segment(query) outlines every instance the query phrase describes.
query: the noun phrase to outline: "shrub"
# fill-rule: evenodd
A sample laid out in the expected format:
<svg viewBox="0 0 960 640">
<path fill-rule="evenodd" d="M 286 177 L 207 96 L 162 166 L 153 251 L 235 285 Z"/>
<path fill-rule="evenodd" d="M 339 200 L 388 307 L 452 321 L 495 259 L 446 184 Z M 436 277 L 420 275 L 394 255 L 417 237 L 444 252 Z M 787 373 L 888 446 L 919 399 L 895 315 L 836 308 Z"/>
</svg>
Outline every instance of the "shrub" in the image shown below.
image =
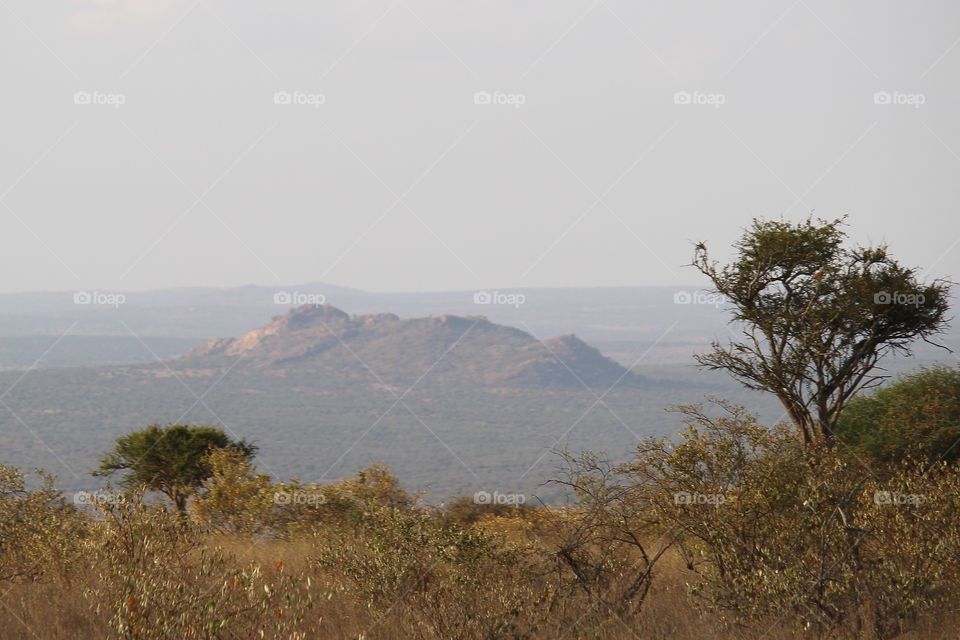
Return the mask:
<svg viewBox="0 0 960 640">
<path fill-rule="evenodd" d="M 280 532 L 288 536 L 312 532 L 320 528 L 352 527 L 372 510 L 383 508 L 409 509 L 418 502 L 418 497 L 411 495 L 402 489 L 398 480 L 386 465 L 377 463 L 359 471 L 353 477 L 326 484 L 302 484 L 295 481 L 275 485 L 275 501 L 279 503 L 275 518 Z"/>
<path fill-rule="evenodd" d="M 361 600 L 381 620 L 389 614 L 402 619 L 406 637 L 429 638 L 527 638 L 544 611 L 545 593 L 534 588 L 523 554 L 482 531 L 444 524 L 430 514 L 419 510 L 379 506 L 367 511 L 355 528 L 318 540 L 320 550 L 315 559 L 316 564 L 334 573 L 344 591 Z"/>
<path fill-rule="evenodd" d="M 205 463 L 211 474 L 203 483 L 201 492 L 191 505 L 191 516 L 198 524 L 208 530 L 233 535 L 252 536 L 271 530 L 275 523 L 273 512 L 276 508 L 275 501 L 275 488 L 268 475 L 258 473 L 247 455 L 232 449 L 216 449 L 208 454 Z"/>
<path fill-rule="evenodd" d="M 846 444 L 872 460 L 885 464 L 895 463 L 909 456 L 922 456 L 931 464 L 940 459 L 955 462 L 960 455 L 960 369 L 940 367 L 917 372 L 879 390 L 872 395 L 855 398 L 844 411 L 838 426 L 838 436 Z"/>
<path fill-rule="evenodd" d="M 110 627 L 117 637 L 144 640 L 175 638 L 211 639 L 245 637 L 302 639 L 308 637 L 304 617 L 312 602 L 311 580 L 298 580 L 284 573 L 282 562 L 267 570 L 257 564 L 241 565 L 219 548 L 204 544 L 196 529 L 162 507 L 145 505 L 136 496 L 130 500 L 102 507 L 103 519 L 86 545 L 97 579 L 86 591 L 97 615 L 108 615 Z"/>
<path fill-rule="evenodd" d="M 552 513 L 550 532 L 546 537 L 556 561 L 562 605 L 577 604 L 575 596 L 582 593 L 587 594 L 589 604 L 601 603 L 606 612 L 618 617 L 637 615 L 651 588 L 656 564 L 675 541 L 668 536 L 660 536 L 645 500 L 637 494 L 637 487 L 627 481 L 621 470 L 587 452 L 576 458 L 564 453 L 569 468 L 566 479 L 555 481 L 573 490 L 578 507 Z"/>
<path fill-rule="evenodd" d="M 443 515 L 447 522 L 465 527 L 473 525 L 485 519 L 498 518 L 525 518 L 531 515 L 534 510 L 532 506 L 527 504 L 504 504 L 478 503 L 473 496 L 460 496 L 449 501 L 443 508 Z"/>
<path fill-rule="evenodd" d="M 38 489 L 30 490 L 25 489 L 24 474 L 17 469 L 0 465 L 0 580 L 39 580 L 49 575 L 68 576 L 79 559 L 78 541 L 82 539 L 89 520 L 65 501 L 60 492 L 54 489 L 52 477 L 39 471 L 42 483 Z"/>
<path fill-rule="evenodd" d="M 723 412 L 717 417 L 687 406 L 688 428 L 678 443 L 653 439 L 641 445 L 635 460 L 614 470 L 610 479 L 593 474 L 600 491 L 615 491 L 645 517 L 628 530 L 638 539 L 651 524 L 676 541 L 695 577 L 690 589 L 706 609 L 733 613 L 736 620 L 790 619 L 823 635 L 861 635 L 868 627 L 876 638 L 887 638 L 910 627 L 920 613 L 932 613 L 958 597 L 957 518 L 960 513 L 960 477 L 944 465 L 924 473 L 925 468 L 908 460 L 881 479 L 852 456 L 836 450 L 805 447 L 788 428 L 767 430 L 741 409 L 721 404 Z M 607 526 L 623 526 L 631 520 L 616 512 Z"/>
</svg>

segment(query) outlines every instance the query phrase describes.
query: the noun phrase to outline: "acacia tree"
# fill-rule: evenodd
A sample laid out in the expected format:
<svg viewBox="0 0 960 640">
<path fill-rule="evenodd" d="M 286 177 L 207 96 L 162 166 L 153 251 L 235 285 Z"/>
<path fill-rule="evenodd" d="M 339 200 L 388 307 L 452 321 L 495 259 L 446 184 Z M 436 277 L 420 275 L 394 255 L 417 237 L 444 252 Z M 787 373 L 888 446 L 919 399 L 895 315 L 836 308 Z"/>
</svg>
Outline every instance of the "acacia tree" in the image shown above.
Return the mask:
<svg viewBox="0 0 960 640">
<path fill-rule="evenodd" d="M 173 424 L 163 427 L 156 425 L 117 438 L 114 448 L 102 458 L 95 476 L 109 476 L 118 472 L 127 472 L 121 483 L 128 487 L 144 487 L 164 494 L 173 502 L 179 513 L 184 514 L 188 500 L 212 474 L 208 457 L 211 452 L 218 449 L 231 449 L 247 460 L 252 459 L 257 450 L 256 446 L 243 440 L 235 441 L 216 427 Z"/>
<path fill-rule="evenodd" d="M 743 339 L 724 345 L 714 341 L 711 351 L 695 357 L 702 368 L 727 371 L 750 388 L 775 393 L 806 443 L 833 444 L 835 428 L 844 406 L 858 391 L 878 384 L 885 377 L 877 366 L 882 357 L 893 352 L 910 353 L 911 344 L 917 340 L 927 341 L 945 328 L 950 283 L 940 280 L 923 285 L 915 269 L 904 267 L 890 256 L 886 247 L 845 247 L 844 218 L 830 221 L 808 219 L 798 224 L 755 219 L 734 247 L 736 254 L 731 264 L 720 266 L 710 259 L 705 243 L 696 244 L 693 265 L 711 280 L 715 291 L 732 305 L 733 323 L 739 328 Z"/>
</svg>

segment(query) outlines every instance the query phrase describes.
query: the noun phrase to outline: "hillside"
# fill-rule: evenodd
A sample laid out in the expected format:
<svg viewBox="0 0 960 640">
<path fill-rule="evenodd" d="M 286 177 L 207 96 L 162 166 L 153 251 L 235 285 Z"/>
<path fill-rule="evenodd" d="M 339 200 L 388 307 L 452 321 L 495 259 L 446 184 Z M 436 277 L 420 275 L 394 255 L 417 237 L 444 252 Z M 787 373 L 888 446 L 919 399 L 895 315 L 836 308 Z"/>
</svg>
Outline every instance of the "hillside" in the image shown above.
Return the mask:
<svg viewBox="0 0 960 640">
<path fill-rule="evenodd" d="M 490 387 L 594 387 L 606 389 L 616 384 L 622 387 L 636 386 L 643 380 L 570 333 L 541 342 L 525 331 L 489 322 L 485 317 L 442 316 L 406 319 L 387 313 L 352 316 L 330 305 L 306 305 L 294 309 L 265 326 L 235 338 L 215 339 L 192 349 L 176 364 L 181 367 L 201 368 L 227 364 L 246 369 L 253 368 L 283 375 L 325 374 L 397 384 L 411 384 L 428 373 L 434 381 Z"/>
</svg>

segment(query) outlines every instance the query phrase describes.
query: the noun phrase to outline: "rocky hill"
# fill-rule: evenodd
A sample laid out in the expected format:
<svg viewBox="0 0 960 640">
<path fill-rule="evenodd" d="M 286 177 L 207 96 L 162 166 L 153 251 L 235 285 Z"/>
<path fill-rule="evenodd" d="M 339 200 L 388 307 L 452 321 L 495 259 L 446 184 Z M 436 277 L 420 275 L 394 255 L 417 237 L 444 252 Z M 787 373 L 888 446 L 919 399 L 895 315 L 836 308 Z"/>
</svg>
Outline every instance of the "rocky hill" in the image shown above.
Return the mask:
<svg viewBox="0 0 960 640">
<path fill-rule="evenodd" d="M 180 361 L 180 366 L 193 367 L 229 363 L 240 369 L 256 368 L 268 373 L 293 376 L 326 375 L 391 384 L 411 384 L 423 375 L 439 381 L 497 387 L 588 387 L 605 389 L 615 384 L 619 387 L 635 386 L 642 380 L 572 334 L 541 341 L 519 329 L 492 323 L 484 317 L 441 316 L 424 318 L 402 319 L 393 314 L 351 315 L 329 305 L 305 305 L 275 318 L 271 323 L 237 338 L 216 339 L 190 350 Z"/>
</svg>

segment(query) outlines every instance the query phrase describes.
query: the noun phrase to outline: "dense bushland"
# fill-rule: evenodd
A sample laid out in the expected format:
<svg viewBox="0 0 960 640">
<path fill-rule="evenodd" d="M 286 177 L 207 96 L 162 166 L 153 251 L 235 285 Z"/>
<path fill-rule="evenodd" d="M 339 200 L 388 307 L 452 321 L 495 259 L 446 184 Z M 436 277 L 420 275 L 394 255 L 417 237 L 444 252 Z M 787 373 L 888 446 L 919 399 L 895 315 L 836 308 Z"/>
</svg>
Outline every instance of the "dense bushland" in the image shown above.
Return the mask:
<svg viewBox="0 0 960 640">
<path fill-rule="evenodd" d="M 5 637 L 124 638 L 478 638 L 777 637 L 848 638 L 937 637 L 931 626 L 957 610 L 960 598 L 960 477 L 949 463 L 918 458 L 888 464 L 880 477 L 852 450 L 806 448 L 790 427 L 766 429 L 741 408 L 720 404 L 682 409 L 687 426 L 678 442 L 651 440 L 641 443 L 631 461 L 614 466 L 593 455 L 565 456 L 569 471 L 556 481 L 570 489 L 572 501 L 563 507 L 482 505 L 466 498 L 430 508 L 405 491 L 385 467 L 376 465 L 342 481 L 319 485 L 279 483 L 258 472 L 247 454 L 232 448 L 213 449 L 206 458 L 209 472 L 183 518 L 174 504 L 147 500 L 136 486 L 87 495 L 88 508 L 64 499 L 46 477 L 37 489 L 27 490 L 21 472 L 4 467 L 0 476 L 0 567 Z"/>
</svg>

